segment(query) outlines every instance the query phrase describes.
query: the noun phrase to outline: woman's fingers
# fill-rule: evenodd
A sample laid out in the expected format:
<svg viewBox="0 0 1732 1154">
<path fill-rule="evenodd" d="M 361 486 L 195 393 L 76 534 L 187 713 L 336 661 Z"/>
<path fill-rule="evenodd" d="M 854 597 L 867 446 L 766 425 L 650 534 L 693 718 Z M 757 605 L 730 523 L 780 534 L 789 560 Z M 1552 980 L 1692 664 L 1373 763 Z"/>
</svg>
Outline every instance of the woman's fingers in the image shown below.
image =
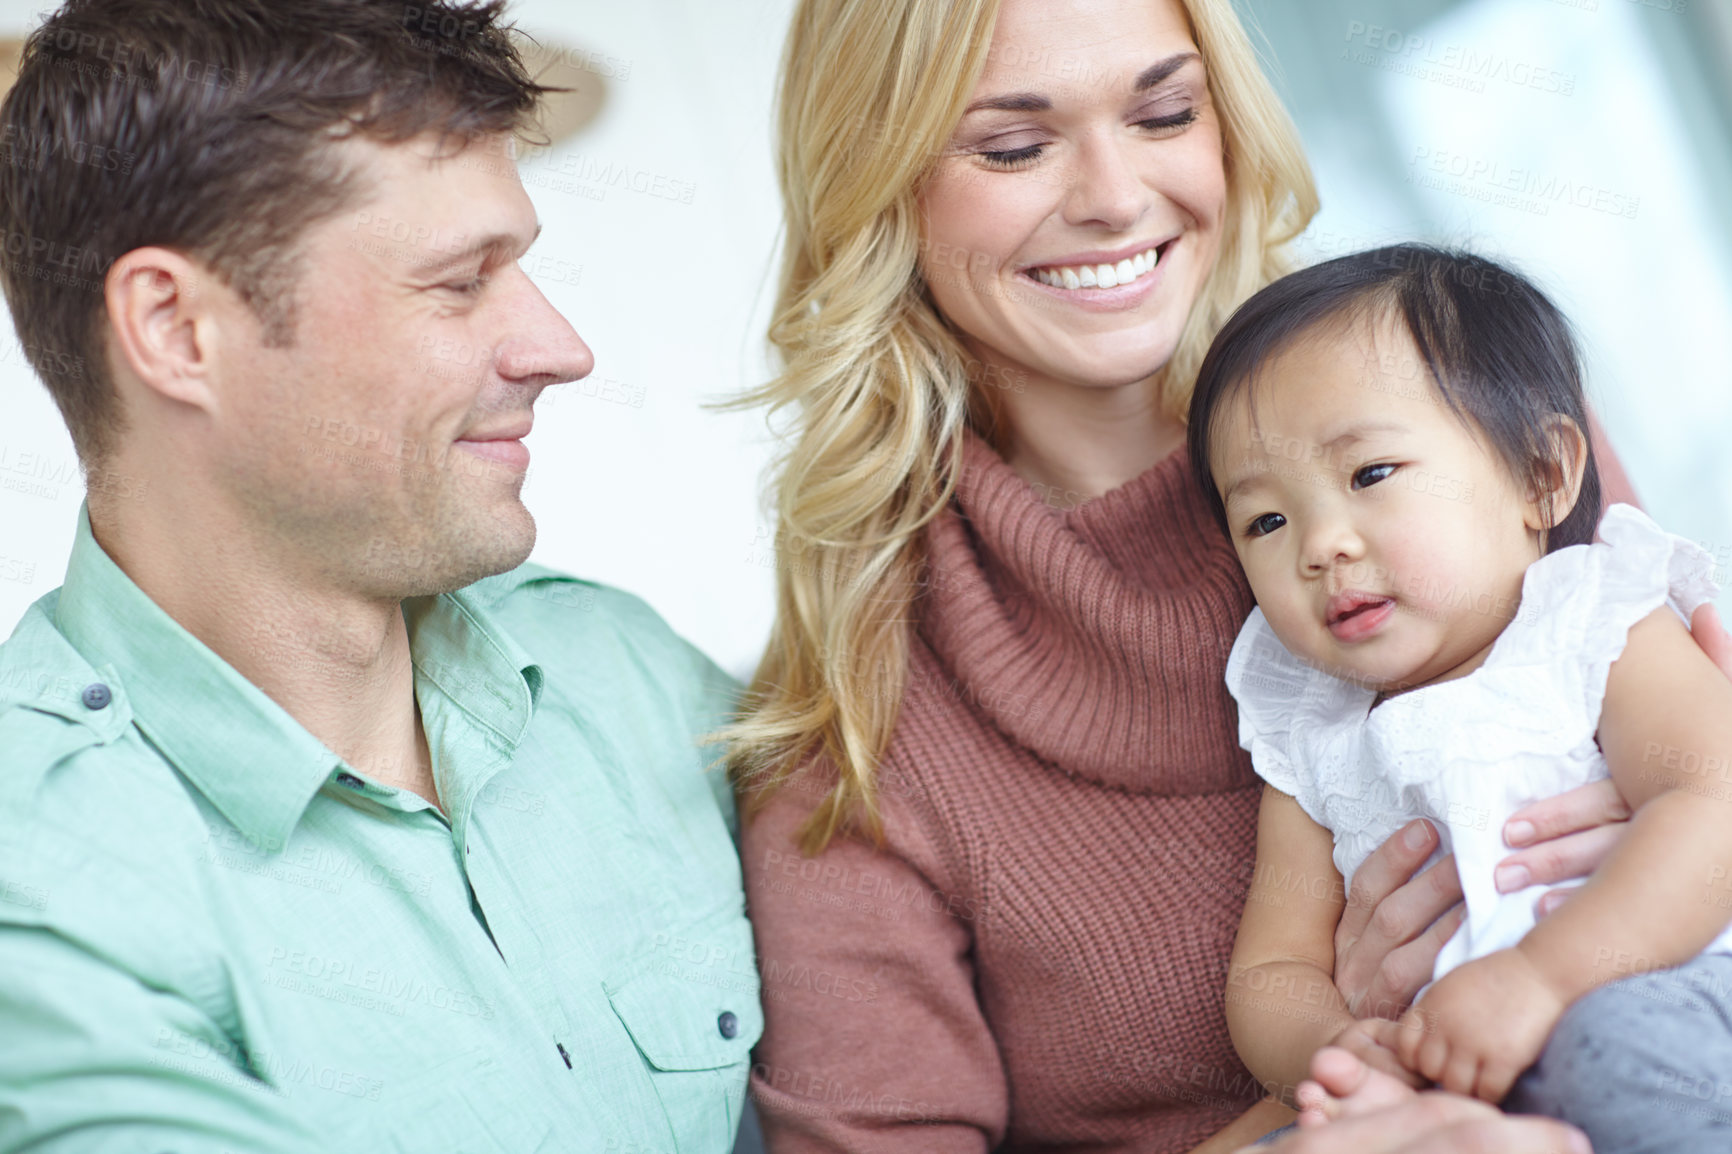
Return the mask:
<svg viewBox="0 0 1732 1154">
<path fill-rule="evenodd" d="M 1506 1116 L 1482 1102 L 1454 1095 L 1429 1093 L 1369 1115 L 1342 1119 L 1302 1130 L 1271 1147 L 1254 1147 L 1258 1154 L 1593 1154 L 1585 1136 L 1564 1124 L 1545 1118 Z"/>
<path fill-rule="evenodd" d="M 1406 1012 L 1419 990 L 1432 978 L 1438 954 L 1465 918 L 1465 904 L 1459 902 L 1434 920 L 1424 933 L 1412 941 L 1389 952 L 1365 992 L 1361 1008 L 1365 1017 L 1393 1019 Z"/>
<path fill-rule="evenodd" d="M 1536 903 L 1536 918 L 1542 919 L 1561 907 L 1581 886 L 1569 886 L 1550 890 L 1541 896 Z"/>
<path fill-rule="evenodd" d="M 1459 918 L 1440 928 L 1435 924 L 1463 899 L 1453 855 L 1447 856 L 1381 899 L 1356 934 L 1350 934 L 1345 914 L 1336 934 L 1336 984 L 1356 1017 L 1389 1017 L 1398 1015 L 1430 977 L 1438 950 L 1458 925 Z M 1360 878 L 1357 873 L 1353 884 L 1357 890 Z"/>
<path fill-rule="evenodd" d="M 1338 951 L 1343 933 L 1351 940 L 1362 936 L 1374 912 L 1385 899 L 1409 881 L 1437 845 L 1437 835 L 1429 822 L 1421 819 L 1409 823 L 1370 854 L 1355 873 L 1345 909 L 1339 922 L 1337 937 Z"/>
<path fill-rule="evenodd" d="M 1705 603 L 1692 615 L 1691 624 L 1692 634 L 1700 647 L 1728 678 L 1732 678 L 1732 634 L 1729 634 L 1713 604 Z"/>
<path fill-rule="evenodd" d="M 1511 855 L 1500 862 L 1494 872 L 1494 880 L 1499 893 L 1512 893 L 1533 884 L 1553 884 L 1580 880 L 1590 875 L 1610 853 L 1626 831 L 1626 822 L 1620 821 L 1552 839 Z"/>
<path fill-rule="evenodd" d="M 1516 811 L 1504 825 L 1504 841 L 1513 848 L 1521 848 L 1566 835 L 1628 820 L 1631 811 L 1608 777 L 1535 802 Z"/>
</svg>

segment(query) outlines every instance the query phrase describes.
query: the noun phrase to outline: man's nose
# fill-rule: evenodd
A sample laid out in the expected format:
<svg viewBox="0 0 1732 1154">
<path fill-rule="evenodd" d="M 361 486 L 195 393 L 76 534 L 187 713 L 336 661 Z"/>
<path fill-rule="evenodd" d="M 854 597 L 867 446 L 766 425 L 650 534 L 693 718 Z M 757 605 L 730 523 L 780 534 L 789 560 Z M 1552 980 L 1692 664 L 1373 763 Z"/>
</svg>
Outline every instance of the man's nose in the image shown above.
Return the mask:
<svg viewBox="0 0 1732 1154">
<path fill-rule="evenodd" d="M 501 376 L 518 384 L 546 387 L 583 378 L 594 369 L 594 355 L 570 323 L 550 303 L 526 273 L 519 269 L 515 274 L 522 279 L 507 304 L 510 320 L 510 331 L 501 342 L 496 353 L 496 367 Z"/>
</svg>

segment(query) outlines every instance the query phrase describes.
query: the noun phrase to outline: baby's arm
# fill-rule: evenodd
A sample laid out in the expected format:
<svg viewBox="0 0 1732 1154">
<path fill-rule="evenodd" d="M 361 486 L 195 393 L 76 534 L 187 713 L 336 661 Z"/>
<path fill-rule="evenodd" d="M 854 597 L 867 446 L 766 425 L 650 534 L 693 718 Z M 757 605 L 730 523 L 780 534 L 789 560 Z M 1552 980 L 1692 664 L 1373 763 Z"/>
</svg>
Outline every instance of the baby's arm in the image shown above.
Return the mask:
<svg viewBox="0 0 1732 1154">
<path fill-rule="evenodd" d="M 1635 813 L 1626 836 L 1578 894 L 1529 932 L 1517 946 L 1464 965 L 1438 982 L 1404 1021 L 1399 1046 L 1403 1063 L 1450 1089 L 1499 1101 L 1521 1070 L 1535 1059 L 1567 1005 L 1601 984 L 1645 970 L 1675 966 L 1692 958 L 1725 928 L 1732 914 L 1715 900 L 1714 887 L 1732 879 L 1732 780 L 1732 733 L 1732 684 L 1714 667 L 1670 609 L 1662 607 L 1631 629 L 1624 651 L 1609 674 L 1598 736 L 1614 782 Z M 1695 773 L 1667 771 L 1666 765 L 1694 765 Z M 1724 767 L 1713 775 L 1701 767 Z"/>
<path fill-rule="evenodd" d="M 1331 833 L 1312 820 L 1292 797 L 1266 785 L 1261 799 L 1255 869 L 1231 960 L 1225 1010 L 1230 1033 L 1241 1059 L 1258 1080 L 1292 1106 L 1294 1089 L 1306 1076 L 1312 1054 L 1354 1023 L 1333 981 L 1334 935 L 1344 904 L 1342 878 L 1333 865 Z"/>
</svg>

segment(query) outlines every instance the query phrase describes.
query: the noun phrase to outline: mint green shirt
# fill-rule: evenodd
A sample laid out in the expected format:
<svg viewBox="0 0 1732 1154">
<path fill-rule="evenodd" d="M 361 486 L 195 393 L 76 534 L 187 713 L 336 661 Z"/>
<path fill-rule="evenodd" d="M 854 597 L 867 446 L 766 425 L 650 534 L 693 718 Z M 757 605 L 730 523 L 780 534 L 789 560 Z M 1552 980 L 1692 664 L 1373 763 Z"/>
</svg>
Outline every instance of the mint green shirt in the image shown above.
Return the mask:
<svg viewBox="0 0 1732 1154">
<path fill-rule="evenodd" d="M 0 651 L 0 1150 L 196 1152 L 677 1152 L 730 1150 L 763 1017 L 727 789 L 698 740 L 731 710 L 737 687 L 633 596 L 532 566 L 406 606 L 419 704 L 446 813 L 345 763 L 148 599 L 101 550 L 82 512 L 64 587 L 38 600 Z"/>
</svg>

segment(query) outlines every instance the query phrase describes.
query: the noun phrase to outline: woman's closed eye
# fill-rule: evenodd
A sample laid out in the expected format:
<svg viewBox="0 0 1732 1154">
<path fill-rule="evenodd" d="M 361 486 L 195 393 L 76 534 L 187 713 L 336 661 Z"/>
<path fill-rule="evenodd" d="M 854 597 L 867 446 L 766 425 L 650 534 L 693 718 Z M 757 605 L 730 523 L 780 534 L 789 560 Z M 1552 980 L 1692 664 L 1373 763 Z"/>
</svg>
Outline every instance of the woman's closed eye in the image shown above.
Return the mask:
<svg viewBox="0 0 1732 1154">
<path fill-rule="evenodd" d="M 1170 114 L 1142 119 L 1137 122 L 1137 127 L 1159 134 L 1174 132 L 1190 126 L 1198 117 L 1197 109 L 1193 106 Z"/>
<path fill-rule="evenodd" d="M 1013 168 L 1036 161 L 1048 147 L 1047 142 L 1031 142 L 1012 147 L 983 148 L 975 154 L 992 167 Z M 1187 128 L 1198 119 L 1198 111 L 1194 105 L 1178 111 L 1158 116 L 1142 118 L 1134 122 L 1134 126 L 1158 137 L 1173 135 Z"/>
<path fill-rule="evenodd" d="M 1045 143 L 1032 143 L 1019 147 L 994 150 L 983 150 L 977 154 L 983 161 L 995 167 L 1013 168 L 1037 159 L 1047 147 Z"/>
</svg>

